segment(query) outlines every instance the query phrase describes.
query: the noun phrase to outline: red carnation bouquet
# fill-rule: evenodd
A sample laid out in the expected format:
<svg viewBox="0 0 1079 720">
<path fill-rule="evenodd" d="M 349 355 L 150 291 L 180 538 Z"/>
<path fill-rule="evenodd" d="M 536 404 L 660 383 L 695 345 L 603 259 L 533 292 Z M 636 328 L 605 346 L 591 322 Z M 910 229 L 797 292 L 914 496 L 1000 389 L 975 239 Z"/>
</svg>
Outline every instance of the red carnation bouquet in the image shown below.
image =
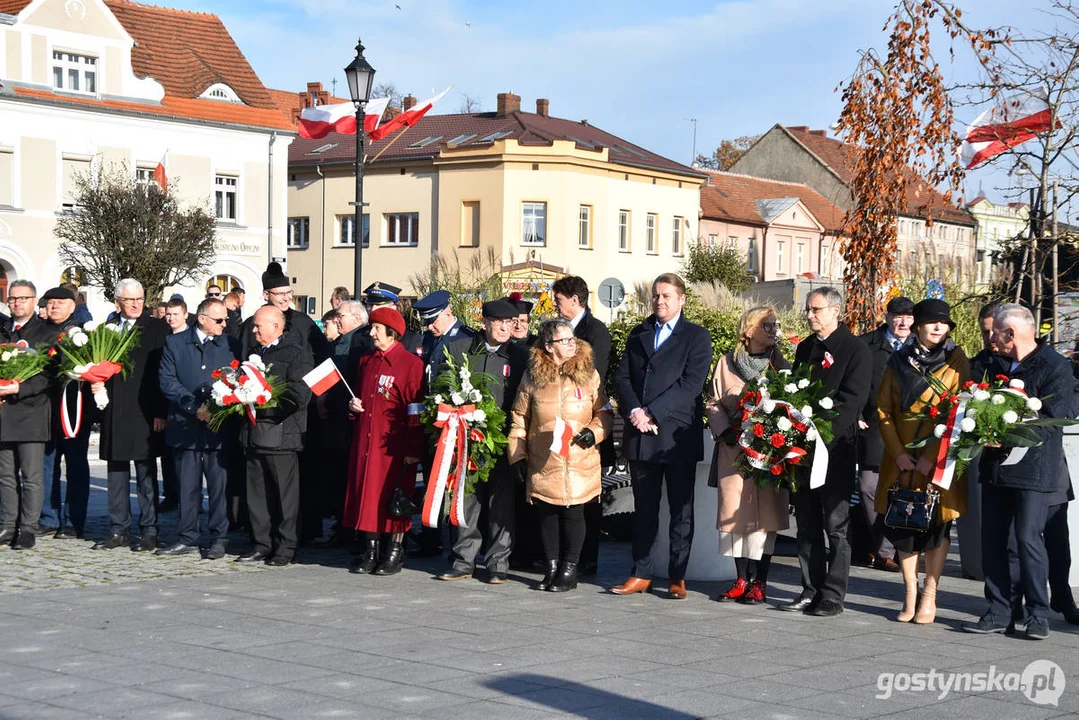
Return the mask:
<svg viewBox="0 0 1079 720">
<path fill-rule="evenodd" d="M 822 485 L 827 466 L 827 452 L 825 445 L 832 440 L 831 419 L 837 415 L 832 398 L 826 394 L 820 381 L 810 379 L 810 366 L 805 366 L 796 371 L 767 369 L 755 382 L 747 384 L 747 390 L 739 401 L 734 436 L 742 452 L 740 459 L 744 474 L 762 487 L 769 485 L 796 490 L 796 468 L 805 465 L 811 467 L 811 487 Z"/>
<path fill-rule="evenodd" d="M 206 404 L 212 415 L 208 425 L 211 430 L 218 431 L 226 420 L 233 415 L 246 414 L 251 425 L 256 423 L 256 410 L 276 407 L 280 396 L 286 388 L 286 383 L 281 382 L 269 372 L 272 367 L 264 364 L 259 355 L 252 354 L 244 363 L 234 359 L 229 365 L 216 369 L 211 373 L 214 381 Z"/>
</svg>

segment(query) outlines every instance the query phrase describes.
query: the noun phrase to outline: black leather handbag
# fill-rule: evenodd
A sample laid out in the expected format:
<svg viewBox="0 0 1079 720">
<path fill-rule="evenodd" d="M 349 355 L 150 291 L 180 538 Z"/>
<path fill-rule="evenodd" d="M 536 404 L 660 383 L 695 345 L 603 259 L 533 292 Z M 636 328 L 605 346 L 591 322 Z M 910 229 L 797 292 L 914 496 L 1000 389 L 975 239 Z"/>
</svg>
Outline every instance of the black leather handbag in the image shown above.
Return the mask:
<svg viewBox="0 0 1079 720">
<path fill-rule="evenodd" d="M 393 491 L 389 500 L 387 511 L 389 515 L 396 517 L 410 517 L 422 511 L 421 509 L 403 489 L 400 481 Z M 405 464 L 402 476 L 402 480 L 410 470 L 415 474 L 416 466 Z"/>
<path fill-rule="evenodd" d="M 926 490 L 918 490 L 908 487 L 902 487 L 897 483 L 888 490 L 888 505 L 883 523 L 888 527 L 916 532 L 927 532 L 934 522 L 936 508 L 939 503 L 940 493 L 930 485 Z M 913 472 L 909 472 L 910 478 L 913 482 Z"/>
</svg>

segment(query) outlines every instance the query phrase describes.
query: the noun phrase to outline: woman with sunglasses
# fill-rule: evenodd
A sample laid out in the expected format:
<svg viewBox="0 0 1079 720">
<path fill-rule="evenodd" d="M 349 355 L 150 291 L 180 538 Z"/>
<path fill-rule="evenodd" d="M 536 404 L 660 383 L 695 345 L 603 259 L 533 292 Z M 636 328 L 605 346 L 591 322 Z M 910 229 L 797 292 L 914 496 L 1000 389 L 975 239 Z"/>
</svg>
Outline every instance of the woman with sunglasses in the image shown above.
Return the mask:
<svg viewBox="0 0 1079 720">
<path fill-rule="evenodd" d="M 601 491 L 601 467 L 598 443 L 610 434 L 613 419 L 599 375 L 594 366 L 591 345 L 575 338 L 572 325 L 566 319 L 558 318 L 543 322 L 531 352 L 529 367 L 523 378 L 512 411 L 508 451 L 510 464 L 526 463 L 526 497 L 536 506 L 547 572 L 536 589 L 558 592 L 573 590 L 577 584 L 577 567 L 585 534 L 584 505 L 599 496 Z"/>
</svg>

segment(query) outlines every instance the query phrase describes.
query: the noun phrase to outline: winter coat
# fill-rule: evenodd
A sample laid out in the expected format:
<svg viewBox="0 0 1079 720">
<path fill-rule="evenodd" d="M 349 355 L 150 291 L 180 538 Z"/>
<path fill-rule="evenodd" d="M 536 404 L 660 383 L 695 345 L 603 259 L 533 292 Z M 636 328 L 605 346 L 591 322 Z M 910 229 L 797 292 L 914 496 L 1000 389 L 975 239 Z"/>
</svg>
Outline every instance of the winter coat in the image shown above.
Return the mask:
<svg viewBox="0 0 1079 720">
<path fill-rule="evenodd" d="M 268 375 L 288 384 L 286 390 L 281 394 L 275 407 L 257 410 L 254 426 L 245 420 L 242 424 L 240 439 L 243 446 L 252 451 L 265 454 L 295 452 L 303 449 L 303 434 L 306 430 L 307 413 L 306 408 L 312 394 L 302 377 L 313 369 L 312 357 L 295 337 L 290 341 L 283 335 L 275 345 L 261 352 L 257 345 L 253 348 L 268 368 Z"/>
<path fill-rule="evenodd" d="M 130 364 L 125 373 L 115 375 L 104 383 L 110 400 L 102 413 L 100 429 L 100 459 L 108 461 L 120 461 L 147 460 L 161 455 L 164 441 L 162 433 L 153 431 L 153 419 L 167 418 L 167 401 L 161 390 L 159 380 L 159 368 L 166 338 L 171 334 L 171 329 L 163 321 L 144 314 L 133 322 L 140 331 L 137 343 L 129 352 Z"/>
<path fill-rule="evenodd" d="M 234 360 L 239 360 L 239 341 L 225 333 L 204 343 L 200 343 L 196 329 L 190 328 L 166 338 L 159 374 L 159 385 L 169 404 L 165 437 L 166 446 L 173 448 L 209 450 L 219 450 L 223 440 L 234 434 L 237 426 L 228 422 L 220 432 L 211 431 L 208 424 L 196 418 L 196 413 L 210 395 L 213 382 L 212 374 L 216 369 L 227 366 Z"/>
<path fill-rule="evenodd" d="M 862 470 L 877 470 L 880 466 L 884 448 L 877 419 L 877 399 L 884 371 L 893 352 L 893 348 L 888 339 L 886 324 L 859 337 L 870 349 L 873 369 L 870 390 L 861 417 L 868 427 L 860 433 L 861 439 L 859 446 L 859 464 Z"/>
<path fill-rule="evenodd" d="M 587 342 L 592 348 L 594 365 L 602 380 L 605 384 L 612 345 L 610 333 L 606 325 L 592 314 L 591 310 L 586 308 L 583 316 L 576 326 L 575 335 L 578 339 Z"/>
<path fill-rule="evenodd" d="M 928 405 L 940 400 L 929 386 L 912 406 L 902 407 L 899 381 L 892 363 L 905 361 L 903 348 L 893 359 L 884 372 L 877 401 L 877 417 L 884 447 L 875 502 L 877 512 L 885 513 L 888 506 L 888 490 L 898 482 L 902 487 L 923 490 L 929 485 L 929 479 L 915 472 L 901 472 L 895 460 L 900 454 L 909 453 L 916 461 L 924 457 L 935 464 L 941 441 L 932 435 L 935 423 L 908 420 L 908 414 L 919 412 Z M 941 490 L 938 519 L 942 523 L 955 519 L 966 512 L 967 498 L 966 472 L 955 474 L 948 490 Z M 932 374 L 947 387 L 951 394 L 959 393 L 963 383 L 970 379 L 969 361 L 961 348 L 956 347 L 947 358 L 946 363 Z M 931 439 L 921 449 L 909 449 L 907 445 L 928 435 Z"/>
<path fill-rule="evenodd" d="M 779 490 L 772 486 L 761 488 L 752 480 L 746 481 L 741 472 L 739 462 L 742 451 L 738 446 L 729 444 L 721 436 L 733 431 L 731 417 L 738 407 L 746 382 L 735 368 L 732 352 L 719 359 L 713 376 L 710 397 L 705 407 L 711 431 L 718 444 L 718 500 L 717 529 L 727 533 L 748 534 L 762 530 L 772 532 L 787 529 L 789 525 L 789 494 L 787 490 Z M 773 355 L 772 368 L 779 370 L 790 366 L 777 350 Z"/>
<path fill-rule="evenodd" d="M 0 406 L 0 443 L 45 442 L 50 439 L 51 417 L 50 374 L 47 368 L 43 372 L 20 383 L 19 392 L 12 396 L 3 397 Z M 52 346 L 56 339 L 56 334 L 35 313 L 19 330 L 15 330 L 11 321 L 6 322 L 9 342 L 24 340 L 33 349 L 43 346 Z"/>
<path fill-rule="evenodd" d="M 528 460 L 526 496 L 530 499 L 564 507 L 586 503 L 600 495 L 602 474 L 598 444 L 610 434 L 613 420 L 601 379 L 593 364 L 592 348 L 581 340 L 574 355 L 559 367 L 545 349 L 538 347 L 531 348 L 528 369 L 522 381 L 512 409 L 508 451 L 510 464 Z M 597 445 L 587 449 L 571 443 L 568 458 L 551 451 L 554 429 L 560 416 L 574 436 L 586 427 L 593 432 Z"/>
<path fill-rule="evenodd" d="M 408 531 L 412 518 L 389 516 L 388 507 L 394 488 L 400 485 L 410 496 L 415 487 L 415 465 L 405 467 L 404 458 L 422 458 L 424 444 L 423 431 L 415 414 L 409 415 L 410 404 L 414 413 L 419 413 L 418 404 L 423 401 L 423 362 L 399 342 L 395 342 L 386 352 L 375 350 L 360 356 L 354 389 L 365 410 L 354 418 L 343 526 L 367 532 L 389 533 Z"/>
<path fill-rule="evenodd" d="M 290 308 L 283 312 L 285 319 L 285 326 L 282 333 L 281 341 L 287 344 L 298 344 L 311 356 L 313 361 L 317 363 L 330 356 L 330 350 L 329 343 L 324 334 L 309 316 L 294 309 Z M 253 329 L 254 313 L 242 323 L 240 334 L 242 345 L 242 353 L 244 358 L 258 351 Z"/>
<path fill-rule="evenodd" d="M 471 371 L 489 374 L 493 379 L 485 389 L 507 415 L 507 432 L 509 425 L 509 418 L 521 379 L 527 367 L 529 355 L 529 349 L 509 341 L 501 345 L 493 352 L 488 352 L 485 346 L 484 334 L 469 338 L 460 338 L 448 345 L 449 353 L 459 367 L 467 355 Z M 443 363 L 438 374 L 447 369 L 447 365 Z"/>
</svg>

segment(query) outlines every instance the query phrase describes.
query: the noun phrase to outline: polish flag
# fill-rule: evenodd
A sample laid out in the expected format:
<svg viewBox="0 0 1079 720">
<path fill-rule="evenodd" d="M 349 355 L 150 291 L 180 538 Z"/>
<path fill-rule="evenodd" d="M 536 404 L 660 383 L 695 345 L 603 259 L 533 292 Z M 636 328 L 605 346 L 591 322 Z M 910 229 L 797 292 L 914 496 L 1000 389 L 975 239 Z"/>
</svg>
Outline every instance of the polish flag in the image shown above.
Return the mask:
<svg viewBox="0 0 1079 720">
<path fill-rule="evenodd" d="M 1031 94 L 1022 94 L 1002 99 L 995 105 L 981 114 L 966 130 L 965 139 L 960 151 L 961 162 L 968 170 L 1051 129 L 1052 124 L 1051 111 L 1045 97 Z M 1058 119 L 1056 127 L 1062 127 Z"/>
<path fill-rule="evenodd" d="M 400 128 L 406 126 L 411 127 L 431 109 L 433 105 L 445 96 L 453 86 L 452 85 L 442 92 L 426 101 L 417 105 L 393 118 L 384 125 L 370 132 L 369 137 L 373 140 L 380 140 Z"/>
<path fill-rule="evenodd" d="M 574 434 L 571 426 L 564 421 L 560 416 L 556 418 L 552 442 L 550 448 L 551 452 L 568 459 L 570 452 L 571 442 Z"/>
<path fill-rule="evenodd" d="M 303 381 L 308 385 L 316 396 L 320 396 L 326 392 L 338 383 L 343 380 L 337 367 L 331 359 L 326 359 L 303 377 Z"/>
<path fill-rule="evenodd" d="M 340 134 L 351 135 L 356 134 L 356 110 L 352 102 L 317 106 L 305 109 L 300 113 L 299 136 L 310 139 L 320 139 L 332 132 Z M 387 107 L 390 97 L 372 99 L 365 107 L 364 128 L 365 133 L 370 134 L 377 128 L 382 115 Z"/>
<path fill-rule="evenodd" d="M 153 179 L 160 187 L 163 193 L 167 194 L 167 189 L 168 181 L 165 163 L 166 163 L 168 151 L 166 151 L 159 162 L 154 169 L 152 175 Z"/>
</svg>

